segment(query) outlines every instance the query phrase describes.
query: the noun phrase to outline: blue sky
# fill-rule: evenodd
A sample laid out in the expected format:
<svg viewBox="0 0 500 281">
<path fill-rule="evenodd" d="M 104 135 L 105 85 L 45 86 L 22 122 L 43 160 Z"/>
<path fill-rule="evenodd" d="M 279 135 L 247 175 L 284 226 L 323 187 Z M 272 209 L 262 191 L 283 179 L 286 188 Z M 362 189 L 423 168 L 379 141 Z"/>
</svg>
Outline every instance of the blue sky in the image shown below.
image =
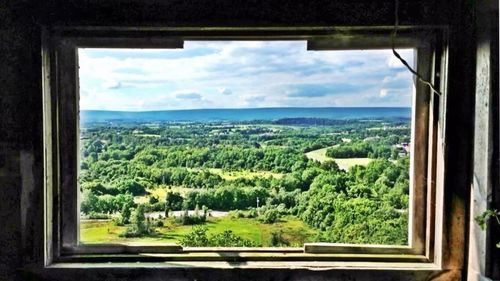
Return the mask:
<svg viewBox="0 0 500 281">
<path fill-rule="evenodd" d="M 393 55 L 391 50 L 347 51 L 307 51 L 305 41 L 186 41 L 183 49 L 79 49 L 80 79 L 80 109 L 120 110 L 133 111 L 214 108 L 293 107 L 361 106 L 411 106 L 411 99 L 414 91 L 412 76 Z M 409 63 L 413 63 L 413 50 L 398 50 Z"/>
</svg>

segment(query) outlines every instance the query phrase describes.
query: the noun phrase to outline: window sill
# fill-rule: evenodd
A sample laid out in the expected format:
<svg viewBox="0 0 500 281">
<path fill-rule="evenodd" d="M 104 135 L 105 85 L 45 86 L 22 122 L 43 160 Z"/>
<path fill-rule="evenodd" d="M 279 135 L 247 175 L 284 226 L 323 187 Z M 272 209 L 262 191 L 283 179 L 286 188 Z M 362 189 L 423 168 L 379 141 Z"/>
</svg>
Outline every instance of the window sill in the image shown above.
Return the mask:
<svg viewBox="0 0 500 281">
<path fill-rule="evenodd" d="M 411 263 L 401 262 L 397 263 L 375 262 L 318 261 L 250 261 L 246 262 L 210 261 L 168 261 L 164 262 L 101 262 L 93 263 L 61 262 L 52 264 L 46 267 L 46 269 L 76 269 L 109 268 L 128 270 L 143 268 L 172 269 L 175 268 L 202 268 L 225 269 L 296 269 L 319 270 L 385 270 L 408 271 L 441 271 L 440 267 L 433 263 Z"/>
</svg>

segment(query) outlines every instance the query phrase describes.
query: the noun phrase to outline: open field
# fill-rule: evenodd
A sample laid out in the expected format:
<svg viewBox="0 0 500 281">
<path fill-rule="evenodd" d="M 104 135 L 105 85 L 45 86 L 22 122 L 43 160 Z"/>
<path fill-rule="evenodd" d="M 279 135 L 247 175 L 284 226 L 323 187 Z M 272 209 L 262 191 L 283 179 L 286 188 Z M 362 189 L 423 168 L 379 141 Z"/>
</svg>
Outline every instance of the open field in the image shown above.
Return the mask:
<svg viewBox="0 0 500 281">
<path fill-rule="evenodd" d="M 182 195 L 184 195 L 188 192 L 193 190 L 192 188 L 188 188 L 179 186 L 169 186 L 161 185 L 156 188 L 146 190 L 148 191 L 150 195 L 142 196 L 138 196 L 134 197 L 134 202 L 137 204 L 143 204 L 149 202 L 149 197 L 156 197 L 161 201 L 165 201 L 166 196 L 167 192 L 176 192 Z"/>
<path fill-rule="evenodd" d="M 334 160 L 338 165 L 340 169 L 347 170 L 351 167 L 356 165 L 360 165 L 365 166 L 373 160 L 374 159 L 366 158 L 333 158 L 326 156 L 326 152 L 329 147 L 328 147 L 320 149 L 311 151 L 306 153 L 306 157 L 313 160 L 321 162 L 321 163 L 328 160 Z"/>
<path fill-rule="evenodd" d="M 365 166 L 369 164 L 373 159 L 367 158 L 338 158 L 334 159 L 337 164 L 338 164 L 339 168 L 347 171 L 350 167 L 357 165 Z"/>
<path fill-rule="evenodd" d="M 323 148 L 315 150 L 308 152 L 305 154 L 308 159 L 311 159 L 322 163 L 323 162 L 328 160 L 332 160 L 334 159 L 327 156 L 326 155 L 326 150 L 331 147 L 327 147 Z"/>
<path fill-rule="evenodd" d="M 271 238 L 271 233 L 282 231 L 283 238 L 289 242 L 289 246 L 295 246 L 300 247 L 305 242 L 310 242 L 315 236 L 317 232 L 308 226 L 303 222 L 292 216 L 283 217 L 280 221 L 273 224 L 265 224 L 255 219 L 245 218 L 234 218 L 228 216 L 221 218 L 209 218 L 208 222 L 203 225 L 207 227 L 209 236 L 227 230 L 232 230 L 234 234 L 250 240 L 257 244 L 265 247 L 269 245 Z M 117 226 L 111 221 L 106 221 L 90 220 L 81 222 L 80 241 L 87 244 L 98 243 L 155 244 L 162 243 L 178 243 L 182 236 L 188 233 L 192 230 L 193 226 L 187 225 L 180 225 L 174 222 L 172 218 L 164 219 L 165 227 L 156 228 L 157 234 L 151 237 L 131 238 L 122 238 L 118 235 L 126 230 L 127 226 Z"/>
</svg>

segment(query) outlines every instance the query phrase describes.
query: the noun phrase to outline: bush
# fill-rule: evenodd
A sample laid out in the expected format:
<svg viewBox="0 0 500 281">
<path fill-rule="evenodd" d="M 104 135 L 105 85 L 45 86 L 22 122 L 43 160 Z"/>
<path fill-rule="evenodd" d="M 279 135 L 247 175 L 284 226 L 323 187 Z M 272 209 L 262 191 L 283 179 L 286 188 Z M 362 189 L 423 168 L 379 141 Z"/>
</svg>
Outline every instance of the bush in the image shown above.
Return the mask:
<svg viewBox="0 0 500 281">
<path fill-rule="evenodd" d="M 244 212 L 240 210 L 236 210 L 234 211 L 230 211 L 229 214 L 232 218 L 242 218 L 246 217 Z"/>
<path fill-rule="evenodd" d="M 256 246 L 252 241 L 248 240 L 236 235 L 230 230 L 226 230 L 222 233 L 216 234 L 212 236 L 209 238 L 209 242 L 210 246 L 215 247 L 254 247 Z"/>
<path fill-rule="evenodd" d="M 87 219 L 109 219 L 110 217 L 110 215 L 108 214 L 94 212 L 90 212 L 87 217 L 89 218 Z"/>
<path fill-rule="evenodd" d="M 258 213 L 256 209 L 254 208 L 253 208 L 249 210 L 246 215 L 246 218 L 256 218 L 258 215 Z"/>
<path fill-rule="evenodd" d="M 284 215 L 288 214 L 288 210 L 285 205 L 285 204 L 282 203 L 280 204 L 276 207 L 276 211 L 280 214 L 278 215 Z"/>
<path fill-rule="evenodd" d="M 281 230 L 277 232 L 271 232 L 270 246 L 275 247 L 289 246 L 289 242 L 283 237 L 283 233 Z"/>
<path fill-rule="evenodd" d="M 102 184 L 99 182 L 83 182 L 81 185 L 82 190 L 90 190 L 93 194 L 98 195 L 103 195 L 107 194 L 112 195 L 117 195 L 119 192 L 116 188 L 112 187 L 107 187 Z"/>
<path fill-rule="evenodd" d="M 149 204 L 153 205 L 159 202 L 159 200 L 157 196 L 150 196 L 149 199 Z"/>
<path fill-rule="evenodd" d="M 279 211 L 275 209 L 269 209 L 265 211 L 265 212 L 260 218 L 260 220 L 264 223 L 269 224 L 274 223 L 279 220 L 280 216 Z"/>
<path fill-rule="evenodd" d="M 165 210 L 165 204 L 161 202 L 157 202 L 152 204 L 150 203 L 146 203 L 144 204 L 146 212 L 161 212 Z"/>
<path fill-rule="evenodd" d="M 175 220 L 177 223 L 181 223 L 183 225 L 192 225 L 203 224 L 206 220 L 206 215 L 204 214 L 200 215 L 199 213 L 195 213 L 194 215 L 189 215 L 188 211 L 187 210 L 179 217 L 175 218 Z"/>
<path fill-rule="evenodd" d="M 116 226 L 124 226 L 124 223 L 123 225 L 121 217 L 116 217 L 112 219 L 113 224 Z"/>
<path fill-rule="evenodd" d="M 181 241 L 181 246 L 198 247 L 254 247 L 259 246 L 251 241 L 236 235 L 231 231 L 227 230 L 222 233 L 220 233 L 210 236 L 207 235 L 207 228 L 202 226 L 199 227 L 194 227 L 192 231 L 184 236 Z"/>
<path fill-rule="evenodd" d="M 183 237 L 180 242 L 181 246 L 200 247 L 204 247 L 209 245 L 209 241 L 207 235 L 207 228 L 205 227 L 193 227 L 193 230 L 189 233 L 183 236 Z"/>
<path fill-rule="evenodd" d="M 145 214 L 145 210 L 144 205 L 139 205 L 134 212 L 132 219 L 133 225 L 127 228 L 125 232 L 119 235 L 121 237 L 131 238 L 132 237 L 140 237 L 155 234 L 154 228 L 150 224 L 149 220 L 146 220 Z"/>
</svg>

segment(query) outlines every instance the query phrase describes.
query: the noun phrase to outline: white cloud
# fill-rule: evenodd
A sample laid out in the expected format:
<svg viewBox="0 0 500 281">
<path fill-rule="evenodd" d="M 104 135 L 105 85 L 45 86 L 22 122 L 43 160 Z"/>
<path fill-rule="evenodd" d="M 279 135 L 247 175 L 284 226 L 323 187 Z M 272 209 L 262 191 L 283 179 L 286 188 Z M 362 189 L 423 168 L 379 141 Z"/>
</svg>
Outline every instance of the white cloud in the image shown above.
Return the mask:
<svg viewBox="0 0 500 281">
<path fill-rule="evenodd" d="M 162 52 L 154 50 L 154 56 L 141 55 L 153 50 L 134 50 L 134 56 L 127 56 L 128 50 L 108 50 L 106 55 L 95 56 L 96 50 L 80 50 L 81 108 L 86 109 L 98 108 L 114 110 L 152 110 L 188 108 L 266 106 L 283 106 L 288 103 L 292 106 L 372 106 L 373 102 L 368 97 L 381 97 L 382 93 L 381 88 L 392 90 L 396 82 L 411 79 L 411 75 L 405 70 L 396 71 L 401 63 L 395 58 L 390 50 L 358 51 L 306 51 L 305 42 L 191 42 L 187 41 L 184 50 L 166 50 L 174 55 L 161 57 Z M 353 83 L 363 85 L 363 91 L 336 96 L 334 101 L 331 97 L 309 99 L 305 97 L 297 98 L 293 101 L 287 98 L 291 88 L 301 84 L 347 84 Z M 199 51 L 196 55 L 175 57 L 176 52 Z M 412 50 L 399 50 L 405 58 L 412 58 Z M 388 106 L 409 106 L 403 103 L 395 104 L 385 99 Z M 142 100 L 142 105 L 135 101 Z M 125 69 L 133 71 L 119 71 Z"/>
</svg>

